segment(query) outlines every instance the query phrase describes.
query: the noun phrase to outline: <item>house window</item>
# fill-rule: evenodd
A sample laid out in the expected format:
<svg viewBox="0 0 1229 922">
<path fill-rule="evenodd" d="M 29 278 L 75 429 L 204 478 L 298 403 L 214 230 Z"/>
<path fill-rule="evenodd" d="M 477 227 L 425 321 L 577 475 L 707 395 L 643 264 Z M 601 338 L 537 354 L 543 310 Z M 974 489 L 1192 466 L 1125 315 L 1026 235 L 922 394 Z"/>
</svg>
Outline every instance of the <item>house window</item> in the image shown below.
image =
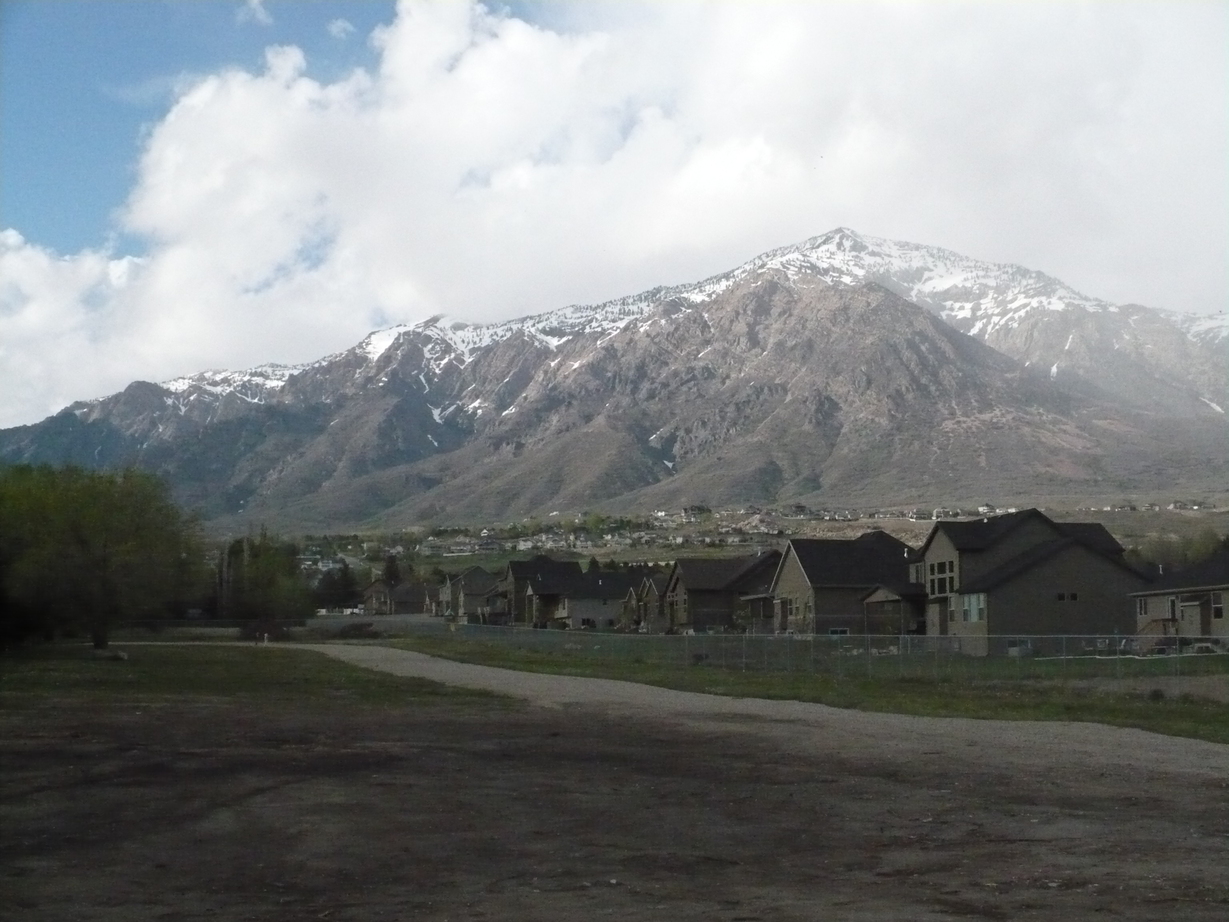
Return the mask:
<svg viewBox="0 0 1229 922">
<path fill-rule="evenodd" d="M 1073 592 L 1068 594 L 1068 601 L 1078 601 L 1078 593 Z"/>
<path fill-rule="evenodd" d="M 1211 607 L 1213 619 L 1224 619 L 1224 600 L 1223 593 L 1219 592 L 1215 592 L 1211 594 Z"/>
<path fill-rule="evenodd" d="M 829 628 L 828 633 L 829 636 L 845 636 L 849 635 L 849 628 Z"/>
<path fill-rule="evenodd" d="M 936 572 L 936 566 L 934 563 L 930 563 L 928 569 L 929 575 L 933 576 Z"/>
<path fill-rule="evenodd" d="M 1147 599 L 1143 598 L 1138 598 L 1136 601 L 1136 607 L 1137 619 L 1142 619 L 1146 617 L 1148 613 Z"/>
<path fill-rule="evenodd" d="M 1177 597 L 1172 596 L 1167 599 L 1168 617 L 1171 620 L 1177 620 L 1178 614 L 1178 602 Z"/>
<path fill-rule="evenodd" d="M 1056 597 L 1057 601 L 1061 602 L 1066 601 L 1067 597 L 1065 593 L 1059 592 Z"/>
<path fill-rule="evenodd" d="M 981 593 L 962 595 L 962 619 L 966 622 L 980 622 L 986 619 L 986 593 Z"/>
</svg>

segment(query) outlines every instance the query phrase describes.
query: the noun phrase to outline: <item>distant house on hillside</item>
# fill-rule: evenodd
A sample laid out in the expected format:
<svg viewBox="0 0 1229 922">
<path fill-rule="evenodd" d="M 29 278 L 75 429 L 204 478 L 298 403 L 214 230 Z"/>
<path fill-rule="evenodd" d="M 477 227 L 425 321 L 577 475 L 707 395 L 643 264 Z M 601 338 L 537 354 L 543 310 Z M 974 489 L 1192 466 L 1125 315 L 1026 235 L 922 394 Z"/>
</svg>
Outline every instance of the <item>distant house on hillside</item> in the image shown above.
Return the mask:
<svg viewBox="0 0 1229 922">
<path fill-rule="evenodd" d="M 746 629 L 749 624 L 762 621 L 770 608 L 768 591 L 781 556 L 780 551 L 772 550 L 755 555 L 726 558 L 684 558 L 676 560 L 667 581 L 664 595 L 667 630 L 673 632 L 715 632 Z"/>
<path fill-rule="evenodd" d="M 874 530 L 853 539 L 793 539 L 788 544 L 771 586 L 776 631 L 809 634 L 909 633 L 918 631 L 923 618 L 923 591 L 921 586 L 910 585 L 908 559 L 911 547 L 885 532 Z"/>
<path fill-rule="evenodd" d="M 961 650 L 972 653 L 990 653 L 987 635 L 1127 635 L 1135 633 L 1135 617 L 1128 594 L 1146 588 L 1149 578 L 1124 560 L 1122 546 L 1097 523 L 1056 523 L 1035 508 L 973 521 L 936 523 L 922 548 L 911 559 L 912 579 L 927 584 L 927 633 L 961 638 Z"/>
<path fill-rule="evenodd" d="M 1225 604 L 1229 596 L 1229 549 L 1225 549 L 1200 563 L 1177 572 L 1163 575 L 1148 587 L 1132 594 L 1135 607 L 1136 629 L 1139 634 L 1161 638 L 1161 644 L 1169 643 L 1163 638 L 1174 638 L 1173 643 L 1186 645 L 1182 638 L 1193 640 L 1201 639 L 1223 648 L 1229 646 L 1229 620 L 1225 613 Z"/>
</svg>

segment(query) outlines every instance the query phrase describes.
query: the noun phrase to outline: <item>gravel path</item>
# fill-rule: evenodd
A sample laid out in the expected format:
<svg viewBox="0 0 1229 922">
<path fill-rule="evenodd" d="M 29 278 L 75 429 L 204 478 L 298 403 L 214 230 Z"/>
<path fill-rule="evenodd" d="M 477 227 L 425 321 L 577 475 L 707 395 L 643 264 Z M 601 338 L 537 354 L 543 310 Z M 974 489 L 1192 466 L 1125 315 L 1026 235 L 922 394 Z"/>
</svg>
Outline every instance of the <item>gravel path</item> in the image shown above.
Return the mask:
<svg viewBox="0 0 1229 922">
<path fill-rule="evenodd" d="M 1229 779 L 1229 746 L 1125 728 L 1086 723 L 1028 722 L 921 717 L 840 709 L 812 703 L 726 697 L 666 689 L 622 681 L 515 671 L 438 659 L 423 654 L 374 645 L 296 644 L 359 666 L 461 687 L 487 690 L 523 699 L 539 706 L 590 709 L 607 716 L 681 723 L 692 727 L 744 731 L 768 737 L 787 749 L 836 752 L 850 756 L 876 754 L 907 760 L 915 756 L 950 756 L 991 769 L 1075 769 L 1100 772 L 1105 777 L 1135 777 L 1142 781 L 1152 772 L 1225 782 Z"/>
</svg>

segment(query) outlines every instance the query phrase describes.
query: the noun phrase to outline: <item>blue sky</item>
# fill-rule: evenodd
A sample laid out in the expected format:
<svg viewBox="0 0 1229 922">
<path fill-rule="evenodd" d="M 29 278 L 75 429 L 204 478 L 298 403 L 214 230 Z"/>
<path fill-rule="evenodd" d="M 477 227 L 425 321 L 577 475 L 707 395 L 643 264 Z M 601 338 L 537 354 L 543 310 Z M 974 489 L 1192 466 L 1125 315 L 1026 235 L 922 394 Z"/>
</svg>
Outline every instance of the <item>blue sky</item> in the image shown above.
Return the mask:
<svg viewBox="0 0 1229 922">
<path fill-rule="evenodd" d="M 66 253 L 101 244 L 117 230 L 112 216 L 134 184 L 143 128 L 165 115 L 180 81 L 228 67 L 258 68 L 269 44 L 294 44 L 307 53 L 311 74 L 327 81 L 356 66 L 372 66 L 376 56 L 365 39 L 376 25 L 392 21 L 396 9 L 392 0 L 299 0 L 262 3 L 269 21 L 261 21 L 244 4 L 217 0 L 4 0 L 0 5 L 0 225 L 17 228 L 27 238 Z M 340 27 L 328 28 L 340 20 L 350 23 L 352 33 Z M 122 240 L 128 250 L 140 244 Z"/>
<path fill-rule="evenodd" d="M 202 370 L 309 361 L 352 345 L 374 328 L 443 314 L 470 322 L 492 321 L 704 278 L 767 251 L 844 225 L 866 234 L 948 247 L 970 256 L 1043 270 L 1090 296 L 1202 314 L 1224 310 L 1229 281 L 1229 5 L 1220 0 L 1137 0 L 1130 2 L 935 0 L 764 0 L 525 2 L 313 0 L 0 0 L 0 427 L 35 421 L 74 401 Z"/>
</svg>

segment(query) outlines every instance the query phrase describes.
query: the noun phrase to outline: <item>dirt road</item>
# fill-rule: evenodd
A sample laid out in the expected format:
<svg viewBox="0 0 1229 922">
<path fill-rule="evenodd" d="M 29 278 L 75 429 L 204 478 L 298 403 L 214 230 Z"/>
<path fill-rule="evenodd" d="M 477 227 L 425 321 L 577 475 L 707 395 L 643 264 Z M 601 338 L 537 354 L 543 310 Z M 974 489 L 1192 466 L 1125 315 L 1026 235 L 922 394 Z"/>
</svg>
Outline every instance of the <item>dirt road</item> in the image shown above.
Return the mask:
<svg viewBox="0 0 1229 922">
<path fill-rule="evenodd" d="M 260 707 L 218 701 L 92 714 L 61 709 L 0 715 L 0 917 L 27 920 L 259 919 L 709 920 L 1166 919 L 1229 919 L 1229 747 L 1098 726 L 925 719 L 842 711 L 817 705 L 717 698 L 613 682 L 490 670 L 372 646 L 327 646 L 324 652 L 358 664 L 511 694 L 529 705 L 439 704 L 412 709 Z"/>
</svg>

